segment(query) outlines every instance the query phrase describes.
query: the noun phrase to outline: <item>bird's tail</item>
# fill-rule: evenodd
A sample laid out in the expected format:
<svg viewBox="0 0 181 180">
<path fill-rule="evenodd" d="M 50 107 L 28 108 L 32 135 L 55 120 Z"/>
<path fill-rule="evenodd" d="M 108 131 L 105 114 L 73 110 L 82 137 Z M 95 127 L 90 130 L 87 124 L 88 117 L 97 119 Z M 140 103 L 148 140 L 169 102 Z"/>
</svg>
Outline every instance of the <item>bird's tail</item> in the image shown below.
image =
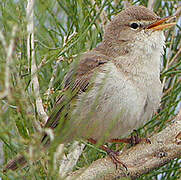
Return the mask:
<svg viewBox="0 0 181 180">
<path fill-rule="evenodd" d="M 14 159 L 9 162 L 8 163 L 5 167 L 4 166 L 3 172 L 7 172 L 9 170 L 13 170 L 13 171 L 19 168 L 20 167 L 22 167 L 26 165 L 27 163 L 27 162 L 24 156 L 22 155 L 17 156 L 15 159 Z"/>
<path fill-rule="evenodd" d="M 49 128 L 54 129 L 59 123 L 60 118 L 62 110 L 65 108 L 65 103 L 61 103 L 64 101 L 65 101 L 66 97 L 61 95 L 57 102 L 52 111 L 52 113 L 49 117 L 45 126 L 45 128 Z M 23 155 L 19 155 L 14 159 L 8 162 L 6 166 L 3 168 L 3 172 L 7 172 L 8 170 L 12 170 L 14 171 L 19 168 L 21 168 L 27 165 L 27 161 L 25 157 Z M 50 143 L 50 139 L 47 135 L 46 132 L 42 137 L 41 142 L 43 149 L 47 149 L 48 148 Z M 70 100 L 66 102 L 67 105 L 69 101 L 70 103 Z M 66 115 L 67 114 L 63 115 L 66 116 Z"/>
</svg>

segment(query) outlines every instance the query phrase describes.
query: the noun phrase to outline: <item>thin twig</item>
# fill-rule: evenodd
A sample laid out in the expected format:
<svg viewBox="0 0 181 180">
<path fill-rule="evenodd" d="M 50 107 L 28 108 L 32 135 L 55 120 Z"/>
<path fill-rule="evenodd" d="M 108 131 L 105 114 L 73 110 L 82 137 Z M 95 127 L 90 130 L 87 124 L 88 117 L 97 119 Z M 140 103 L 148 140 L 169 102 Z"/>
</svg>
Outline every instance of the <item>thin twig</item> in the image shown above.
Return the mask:
<svg viewBox="0 0 181 180">
<path fill-rule="evenodd" d="M 109 21 L 109 20 L 107 16 L 107 14 L 105 10 L 101 10 L 103 11 L 101 12 L 98 20 L 97 20 L 99 24 L 100 22 L 102 26 L 105 31 L 105 27 L 106 25 Z M 96 4 L 95 8 L 97 12 L 99 12 L 101 7 L 100 7 L 99 3 L 96 2 L 96 0 L 91 0 L 92 4 Z"/>
<path fill-rule="evenodd" d="M 63 60 L 63 57 L 59 57 L 61 58 L 57 61 L 56 62 L 56 63 L 53 68 L 53 71 L 52 76 L 49 83 L 48 88 L 45 94 L 47 95 L 47 100 L 48 100 L 50 96 L 52 93 L 51 94 L 52 91 L 54 79 L 55 79 L 58 68 L 58 66 L 59 62 Z"/>
<path fill-rule="evenodd" d="M 178 58 L 181 53 L 181 45 L 179 49 L 177 52 L 174 57 L 170 60 L 169 64 L 169 68 L 173 63 L 177 58 Z"/>
<path fill-rule="evenodd" d="M 46 57 L 44 57 L 38 66 L 37 70 L 38 68 L 38 70 L 41 69 L 42 66 L 46 64 L 46 59 L 47 61 Z"/>
<path fill-rule="evenodd" d="M 12 60 L 13 49 L 14 47 L 15 35 L 17 30 L 17 26 L 16 25 L 13 27 L 12 34 L 12 38 L 11 38 L 9 46 L 7 48 L 7 44 L 4 37 L 4 36 L 0 30 L 0 39 L 2 43 L 6 53 L 6 58 L 5 73 L 4 75 L 5 79 L 5 88 L 3 92 L 1 93 L 0 94 L 0 99 L 1 99 L 9 95 L 10 87 L 9 80 L 10 82 L 10 67 Z"/>
</svg>

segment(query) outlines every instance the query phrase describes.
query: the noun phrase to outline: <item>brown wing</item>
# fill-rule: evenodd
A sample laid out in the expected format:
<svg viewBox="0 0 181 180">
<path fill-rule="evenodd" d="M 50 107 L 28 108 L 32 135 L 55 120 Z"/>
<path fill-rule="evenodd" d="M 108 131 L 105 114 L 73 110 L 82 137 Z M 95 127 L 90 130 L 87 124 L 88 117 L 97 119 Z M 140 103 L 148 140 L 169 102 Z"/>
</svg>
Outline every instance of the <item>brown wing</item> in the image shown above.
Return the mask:
<svg viewBox="0 0 181 180">
<path fill-rule="evenodd" d="M 65 92 L 70 92 L 71 94 L 70 98 L 67 94 L 58 97 L 55 105 L 50 116 L 49 117 L 47 122 L 45 126 L 53 129 L 58 125 L 61 117 L 61 115 L 66 116 L 67 112 L 68 112 L 67 108 L 72 100 L 72 99 L 76 97 L 77 93 L 81 93 L 85 91 L 87 91 L 86 90 L 90 84 L 90 80 L 96 69 L 98 70 L 100 66 L 108 62 L 108 58 L 106 56 L 98 54 L 96 56 L 94 51 L 87 53 L 83 56 L 81 61 L 80 62 L 77 67 L 73 67 L 66 76 L 64 80 L 64 88 Z M 20 155 L 15 159 L 11 161 L 5 166 L 4 171 L 5 172 L 9 169 L 14 170 L 26 164 L 26 160 L 24 156 Z M 45 146 L 49 144 L 49 139 L 46 139 L 47 135 L 44 135 L 43 139 L 42 137 L 42 142 Z"/>
<path fill-rule="evenodd" d="M 53 129 L 59 124 L 60 116 L 61 118 L 61 113 L 65 107 L 65 105 L 68 109 L 68 105 L 69 105 L 71 100 L 76 97 L 76 95 L 86 91 L 86 90 L 90 84 L 90 80 L 92 77 L 95 71 L 99 70 L 102 65 L 108 62 L 108 57 L 101 54 L 98 54 L 98 52 L 92 51 L 90 52 L 85 54 L 82 58 L 78 64 L 73 66 L 65 77 L 64 80 L 64 86 L 63 90 L 65 91 L 65 95 L 60 95 L 62 96 L 58 97 L 56 103 L 48 120 L 45 126 Z M 66 116 L 65 112 L 64 111 L 64 116 Z"/>
</svg>

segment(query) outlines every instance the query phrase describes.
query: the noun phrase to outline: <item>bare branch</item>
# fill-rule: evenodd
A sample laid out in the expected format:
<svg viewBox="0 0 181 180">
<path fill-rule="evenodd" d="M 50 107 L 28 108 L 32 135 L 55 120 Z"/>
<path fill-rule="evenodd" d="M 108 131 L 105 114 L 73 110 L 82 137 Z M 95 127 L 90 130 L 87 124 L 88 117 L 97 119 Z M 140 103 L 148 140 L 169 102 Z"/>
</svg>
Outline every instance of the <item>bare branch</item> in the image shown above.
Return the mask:
<svg viewBox="0 0 181 180">
<path fill-rule="evenodd" d="M 40 96 L 39 88 L 39 84 L 37 74 L 37 68 L 35 60 L 35 55 L 34 38 L 34 19 L 33 21 L 34 13 L 33 9 L 34 5 L 34 0 L 29 0 L 27 4 L 27 29 L 28 33 L 27 42 L 27 53 L 29 65 L 31 60 L 31 66 L 32 84 L 33 88 L 35 97 L 36 99 L 36 106 L 38 114 L 42 119 L 43 120 L 43 124 L 45 124 L 48 118 L 48 117 L 45 111 L 44 110 L 42 100 Z"/>
<path fill-rule="evenodd" d="M 63 57 L 59 57 L 61 58 L 57 61 L 56 62 L 56 63 L 53 68 L 53 71 L 52 76 L 49 83 L 48 88 L 45 94 L 47 95 L 47 100 L 48 100 L 50 96 L 52 93 L 51 93 L 53 86 L 54 79 L 55 79 L 58 68 L 58 66 L 59 62 L 63 60 Z"/>
<path fill-rule="evenodd" d="M 72 145 L 70 149 L 70 152 L 66 157 L 65 154 L 61 161 L 61 166 L 60 164 L 59 172 L 62 178 L 66 176 L 68 173 L 72 171 L 77 162 L 79 158 L 82 153 L 85 146 L 85 144 L 81 144 L 77 141 L 75 141 Z"/>
<path fill-rule="evenodd" d="M 133 147 L 122 153 L 119 157 L 120 161 L 121 161 L 127 166 L 128 170 L 123 169 L 121 168 L 116 170 L 115 166 L 109 158 L 100 159 L 92 163 L 88 168 L 84 168 L 74 172 L 67 177 L 66 180 L 70 180 L 74 178 L 81 180 L 85 179 L 88 180 L 92 179 L 101 180 L 107 180 L 116 179 L 124 177 L 129 177 L 133 179 L 138 177 L 141 175 L 149 172 L 156 168 L 160 167 L 164 165 L 172 160 L 181 156 L 181 110 L 178 115 L 175 119 L 173 123 L 159 133 L 150 138 L 152 144 L 147 144 L 145 143 L 137 145 Z"/>
</svg>

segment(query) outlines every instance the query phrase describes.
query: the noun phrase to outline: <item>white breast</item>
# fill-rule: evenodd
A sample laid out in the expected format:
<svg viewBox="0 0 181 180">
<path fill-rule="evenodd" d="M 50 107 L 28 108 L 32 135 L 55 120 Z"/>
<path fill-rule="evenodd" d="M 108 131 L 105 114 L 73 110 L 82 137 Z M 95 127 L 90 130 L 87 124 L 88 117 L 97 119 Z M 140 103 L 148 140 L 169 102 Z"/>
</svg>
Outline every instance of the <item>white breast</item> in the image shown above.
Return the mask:
<svg viewBox="0 0 181 180">
<path fill-rule="evenodd" d="M 132 54 L 128 54 L 132 60 L 127 63 L 123 57 L 119 57 L 116 61 L 120 61 L 124 68 L 119 67 L 112 62 L 108 63 L 103 67 L 102 72 L 98 74 L 94 80 L 94 87 L 87 93 L 82 93 L 79 97 L 78 105 L 73 114 L 77 118 L 73 120 L 73 125 L 79 129 L 79 136 L 88 138 L 90 137 L 98 140 L 104 138 L 104 140 L 126 136 L 134 129 L 136 129 L 149 120 L 153 112 L 158 108 L 162 90 L 159 78 L 160 70 L 160 56 L 163 48 L 157 49 L 159 47 L 151 47 L 152 52 L 148 52 L 145 48 L 140 45 L 140 49 L 135 49 L 139 52 L 135 53 L 139 56 L 133 58 Z"/>
</svg>

